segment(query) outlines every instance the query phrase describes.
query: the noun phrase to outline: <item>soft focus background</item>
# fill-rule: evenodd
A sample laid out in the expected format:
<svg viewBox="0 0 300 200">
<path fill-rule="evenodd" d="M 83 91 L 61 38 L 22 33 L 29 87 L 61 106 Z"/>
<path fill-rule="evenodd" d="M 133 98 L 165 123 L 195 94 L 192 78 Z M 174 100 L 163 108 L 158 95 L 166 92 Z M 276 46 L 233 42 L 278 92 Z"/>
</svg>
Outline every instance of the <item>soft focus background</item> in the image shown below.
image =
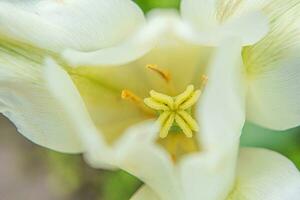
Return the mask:
<svg viewBox="0 0 300 200">
<path fill-rule="evenodd" d="M 123 171 L 111 172 L 93 169 L 86 165 L 80 155 L 66 155 L 47 150 L 29 142 L 24 137 L 17 133 L 13 125 L 6 119 L 0 115 L 0 200 L 19 200 L 21 199 L 30 200 L 127 200 L 141 184 L 141 182 Z M 268 148 L 281 153 L 288 157 L 300 168 L 300 128 L 296 128 L 285 132 L 276 132 L 260 128 L 251 124 L 246 124 L 241 141 L 242 145 Z M 179 8 L 179 0 L 135 0 L 145 12 L 157 7 L 165 8 L 170 7 L 175 8 Z"/>
</svg>

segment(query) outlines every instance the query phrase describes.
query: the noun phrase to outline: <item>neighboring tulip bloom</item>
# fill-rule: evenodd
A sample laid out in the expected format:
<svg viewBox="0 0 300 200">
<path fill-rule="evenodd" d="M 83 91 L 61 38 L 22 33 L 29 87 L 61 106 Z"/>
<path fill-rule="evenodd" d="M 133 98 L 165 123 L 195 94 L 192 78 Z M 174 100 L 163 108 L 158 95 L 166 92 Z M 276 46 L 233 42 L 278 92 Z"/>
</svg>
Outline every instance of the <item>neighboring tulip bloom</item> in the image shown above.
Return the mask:
<svg viewBox="0 0 300 200">
<path fill-rule="evenodd" d="M 33 141 L 41 145 L 64 152 L 85 152 L 89 162 L 96 167 L 109 168 L 119 167 L 133 174 L 143 181 L 163 200 L 201 199 L 216 200 L 229 198 L 236 199 L 243 197 L 250 199 L 274 199 L 273 190 L 277 191 L 276 195 L 286 199 L 294 199 L 298 196 L 300 179 L 298 171 L 290 162 L 269 151 L 252 149 L 242 150 L 238 162 L 238 177 L 235 176 L 240 135 L 245 119 L 245 96 L 248 72 L 252 67 L 243 68 L 242 63 L 252 66 L 256 56 L 252 46 L 242 50 L 243 45 L 264 45 L 258 42 L 268 31 L 267 19 L 255 9 L 238 12 L 236 17 L 231 17 L 230 11 L 234 12 L 241 4 L 226 5 L 232 1 L 224 1 L 228 10 L 222 10 L 218 23 L 207 23 L 205 13 L 201 12 L 200 19 L 185 14 L 198 14 L 188 10 L 199 5 L 190 5 L 184 1 L 182 7 L 184 19 L 197 20 L 186 22 L 174 11 L 154 11 L 146 21 L 143 12 L 130 0 L 79 0 L 75 1 L 47 1 L 13 4 L 5 2 L 0 2 L 0 62 L 1 78 L 0 99 L 1 111 L 16 124 L 20 132 Z M 295 121 L 287 119 L 285 126 L 291 126 Z M 199 3 L 201 10 L 204 1 L 193 1 Z M 217 16 L 207 8 L 208 14 Z M 250 169 L 246 162 L 252 160 Z M 259 56 L 263 56 L 258 46 Z M 146 187 L 146 192 L 151 193 Z"/>
</svg>

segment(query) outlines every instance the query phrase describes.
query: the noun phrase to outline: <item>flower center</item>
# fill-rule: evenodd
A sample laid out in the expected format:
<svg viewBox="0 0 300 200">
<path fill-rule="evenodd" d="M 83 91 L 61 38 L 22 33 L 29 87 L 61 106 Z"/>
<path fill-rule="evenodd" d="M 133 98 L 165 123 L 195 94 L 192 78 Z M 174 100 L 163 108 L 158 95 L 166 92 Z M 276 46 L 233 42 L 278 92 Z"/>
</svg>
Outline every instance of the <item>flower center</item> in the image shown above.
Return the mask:
<svg viewBox="0 0 300 200">
<path fill-rule="evenodd" d="M 197 122 L 192 116 L 192 108 L 197 102 L 202 92 L 202 90 L 207 81 L 207 77 L 203 75 L 201 89 L 195 90 L 195 87 L 193 85 L 189 85 L 184 92 L 176 96 L 171 96 L 157 92 L 153 90 L 150 91 L 150 97 L 143 100 L 139 97 L 129 90 L 123 90 L 121 94 L 122 99 L 128 100 L 132 102 L 136 105 L 143 111 L 153 116 L 153 109 L 159 116 L 157 120 L 161 127 L 160 130 L 160 138 L 166 138 L 171 130 L 174 132 L 178 132 L 178 129 L 185 134 L 187 138 L 193 138 L 193 133 L 199 131 L 199 127 Z M 169 84 L 171 79 L 170 73 L 159 68 L 155 65 L 147 65 L 147 68 L 155 72 Z"/>
<path fill-rule="evenodd" d="M 193 132 L 197 132 L 199 129 L 198 125 L 191 115 L 191 110 L 192 106 L 196 104 L 201 94 L 201 90 L 195 90 L 193 85 L 189 85 L 185 91 L 176 97 L 172 97 L 155 91 L 154 90 L 150 91 L 150 97 L 144 99 L 144 103 L 149 107 L 154 110 L 158 111 L 159 115 L 158 121 L 161 126 L 160 135 L 161 138 L 166 138 L 171 128 L 175 126 L 180 127 L 185 135 L 190 138 L 193 136 Z"/>
</svg>

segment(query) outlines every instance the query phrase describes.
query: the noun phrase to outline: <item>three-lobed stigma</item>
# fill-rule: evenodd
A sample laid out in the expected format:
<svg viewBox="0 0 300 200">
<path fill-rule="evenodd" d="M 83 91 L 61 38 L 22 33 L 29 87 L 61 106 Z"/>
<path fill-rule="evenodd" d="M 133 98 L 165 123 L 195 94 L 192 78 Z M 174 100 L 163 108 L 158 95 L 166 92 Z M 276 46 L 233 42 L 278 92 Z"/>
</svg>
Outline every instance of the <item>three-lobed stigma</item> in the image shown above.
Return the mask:
<svg viewBox="0 0 300 200">
<path fill-rule="evenodd" d="M 195 119 L 194 120 L 190 113 L 191 108 L 195 105 L 199 98 L 201 94 L 201 90 L 195 90 L 193 85 L 189 85 L 185 91 L 177 96 L 173 97 L 154 91 L 154 90 L 150 91 L 150 97 L 144 99 L 144 103 L 149 107 L 154 110 L 158 111 L 160 113 L 158 121 L 161 126 L 160 133 L 160 137 L 163 138 L 167 137 L 168 134 L 173 125 L 175 124 L 180 127 L 185 135 L 190 138 L 193 136 L 193 132 L 196 132 L 200 129 Z"/>
</svg>

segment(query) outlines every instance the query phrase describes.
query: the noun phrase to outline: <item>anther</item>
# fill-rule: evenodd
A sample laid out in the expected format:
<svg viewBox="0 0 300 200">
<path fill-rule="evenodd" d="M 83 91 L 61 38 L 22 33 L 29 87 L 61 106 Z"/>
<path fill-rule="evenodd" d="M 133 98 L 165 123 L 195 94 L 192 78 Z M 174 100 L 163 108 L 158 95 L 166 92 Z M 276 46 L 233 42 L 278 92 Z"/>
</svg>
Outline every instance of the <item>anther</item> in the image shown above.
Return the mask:
<svg viewBox="0 0 300 200">
<path fill-rule="evenodd" d="M 140 97 L 139 97 L 129 90 L 125 89 L 126 90 L 122 90 L 121 94 L 121 98 L 125 100 L 129 100 L 135 102 L 141 103 L 142 101 Z"/>
<path fill-rule="evenodd" d="M 148 117 L 153 117 L 155 113 L 150 109 L 146 106 L 145 105 L 143 100 L 138 96 L 131 91 L 127 89 L 123 89 L 125 90 L 122 90 L 121 94 L 121 98 L 124 100 L 130 101 L 131 102 L 137 106 L 137 108 L 138 108 L 142 111 L 148 115 L 150 116 Z M 160 106 L 159 108 L 161 108 Z"/>
<path fill-rule="evenodd" d="M 148 64 L 146 67 L 151 70 L 158 74 L 159 75 L 167 82 L 169 82 L 171 80 L 171 76 L 169 72 L 160 68 L 156 65 L 152 64 Z"/>
</svg>

